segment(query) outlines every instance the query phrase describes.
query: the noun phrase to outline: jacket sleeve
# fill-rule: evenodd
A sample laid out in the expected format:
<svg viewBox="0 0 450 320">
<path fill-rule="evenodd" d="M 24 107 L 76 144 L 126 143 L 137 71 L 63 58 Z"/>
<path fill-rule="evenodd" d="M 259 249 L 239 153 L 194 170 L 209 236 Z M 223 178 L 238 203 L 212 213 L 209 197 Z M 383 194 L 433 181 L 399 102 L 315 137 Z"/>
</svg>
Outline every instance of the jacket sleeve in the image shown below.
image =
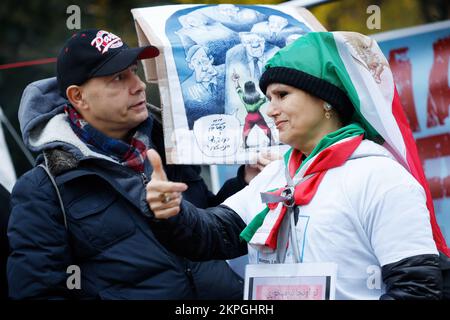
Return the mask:
<svg viewBox="0 0 450 320">
<path fill-rule="evenodd" d="M 206 209 L 199 209 L 187 201 L 183 200 L 181 204 L 181 208 L 180 212 L 177 216 L 164 220 L 153 220 L 152 228 L 158 239 L 172 251 L 179 255 L 183 256 L 195 261 L 201 261 L 215 259 L 231 259 L 242 255 L 247 254 L 247 243 L 239 238 L 239 234 L 246 227 L 245 223 L 238 214 L 228 207 L 223 205 Z"/>
<path fill-rule="evenodd" d="M 442 273 L 439 264 L 439 255 L 424 254 L 406 258 L 394 263 L 389 264 L 382 267 L 382 276 L 383 280 L 386 285 L 386 293 L 379 298 L 382 300 L 416 300 L 421 299 L 434 300 L 441 299 L 443 282 Z"/>
<path fill-rule="evenodd" d="M 12 192 L 11 203 L 12 210 L 8 227 L 8 235 L 10 247 L 10 253 L 7 264 L 7 276 L 9 284 L 9 296 L 13 299 L 62 299 L 68 297 L 68 290 L 65 283 L 69 275 L 65 272 L 70 264 L 71 258 L 69 250 L 67 233 L 64 226 L 62 214 L 53 189 L 49 179 L 41 168 L 35 168 L 18 180 Z"/>
</svg>

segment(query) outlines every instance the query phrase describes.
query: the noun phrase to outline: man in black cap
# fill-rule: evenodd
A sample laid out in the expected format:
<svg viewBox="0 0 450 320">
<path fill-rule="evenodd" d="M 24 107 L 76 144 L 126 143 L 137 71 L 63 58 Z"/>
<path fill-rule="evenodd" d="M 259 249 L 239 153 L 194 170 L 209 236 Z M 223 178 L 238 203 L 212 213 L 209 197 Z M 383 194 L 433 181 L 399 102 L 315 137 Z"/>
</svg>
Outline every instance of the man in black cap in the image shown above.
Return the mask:
<svg viewBox="0 0 450 320">
<path fill-rule="evenodd" d="M 153 170 L 146 157 L 146 150 L 153 148 L 164 154 L 161 124 L 149 115 L 145 91 L 146 87 L 137 74 L 137 60 L 156 57 L 160 52 L 154 47 L 130 48 L 117 36 L 104 30 L 85 30 L 73 35 L 62 48 L 57 61 L 57 78 L 41 80 L 28 86 L 24 92 L 19 111 L 19 117 L 24 141 L 32 151 L 40 153 L 37 163 L 46 166 L 37 166 L 22 176 L 13 189 L 11 200 L 12 209 L 8 231 L 11 252 L 8 261 L 9 296 L 14 299 L 36 298 L 167 299 L 238 299 L 242 297 L 242 282 L 223 260 L 195 263 L 179 257 L 166 250 L 155 238 L 151 227 L 154 216 L 147 203 L 145 186 Z M 243 169 L 238 177 L 228 183 L 226 189 L 216 196 L 209 192 L 196 166 L 165 166 L 170 179 L 187 183 L 189 187 L 182 196 L 200 208 L 214 205 L 245 186 L 244 176 L 248 173 Z"/>
</svg>

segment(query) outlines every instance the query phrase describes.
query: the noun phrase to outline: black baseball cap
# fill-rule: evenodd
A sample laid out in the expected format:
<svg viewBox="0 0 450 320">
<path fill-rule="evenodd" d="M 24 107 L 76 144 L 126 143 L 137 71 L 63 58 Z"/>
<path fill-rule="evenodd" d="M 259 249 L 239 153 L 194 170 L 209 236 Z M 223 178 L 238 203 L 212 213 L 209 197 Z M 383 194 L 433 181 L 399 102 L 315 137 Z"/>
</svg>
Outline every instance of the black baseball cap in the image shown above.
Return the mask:
<svg viewBox="0 0 450 320">
<path fill-rule="evenodd" d="M 152 58 L 159 55 L 159 50 L 153 46 L 148 46 L 135 48 L 131 48 L 117 36 L 107 31 L 96 29 L 90 29 L 78 32 L 68 39 L 57 58 L 57 78 L 59 90 L 64 97 L 66 97 L 66 89 L 71 85 L 80 85 L 91 78 L 110 75 L 121 71 L 127 68 L 137 60 Z"/>
</svg>

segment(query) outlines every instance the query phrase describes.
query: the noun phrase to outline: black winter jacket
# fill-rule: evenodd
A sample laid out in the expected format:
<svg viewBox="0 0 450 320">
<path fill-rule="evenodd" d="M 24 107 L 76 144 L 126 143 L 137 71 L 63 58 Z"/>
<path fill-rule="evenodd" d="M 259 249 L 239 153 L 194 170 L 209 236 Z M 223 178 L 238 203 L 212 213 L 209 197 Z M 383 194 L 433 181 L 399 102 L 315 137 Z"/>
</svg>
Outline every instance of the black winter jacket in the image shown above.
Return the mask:
<svg viewBox="0 0 450 320">
<path fill-rule="evenodd" d="M 59 96 L 55 79 L 46 79 L 29 85 L 24 93 L 19 111 L 22 133 L 27 146 L 38 153 L 44 150 L 49 168 L 56 179 L 67 215 L 68 231 L 64 227 L 63 216 L 54 188 L 42 167 L 36 167 L 20 177 L 13 189 L 11 200 L 11 212 L 8 229 L 8 235 L 11 253 L 8 259 L 7 270 L 10 297 L 14 299 L 60 299 L 73 297 L 87 299 L 241 299 L 243 286 L 240 278 L 230 269 L 225 261 L 192 262 L 169 251 L 155 238 L 150 226 L 153 216 L 146 201 L 145 183 L 151 175 L 151 165 L 145 160 L 145 174 L 139 174 L 128 168 L 92 153 L 73 134 L 62 116 L 64 106 L 67 102 Z M 203 207 L 220 200 L 209 192 L 199 173 L 199 168 L 191 166 L 166 168 L 170 179 L 187 183 L 190 189 L 182 196 L 198 206 Z M 81 277 L 81 289 L 69 289 L 67 283 L 70 274 L 67 268 L 72 265 L 78 265 Z M 162 130 L 155 121 L 152 133 L 153 144 L 162 153 Z M 44 144 L 33 144 L 29 141 L 38 136 L 44 139 Z"/>
</svg>

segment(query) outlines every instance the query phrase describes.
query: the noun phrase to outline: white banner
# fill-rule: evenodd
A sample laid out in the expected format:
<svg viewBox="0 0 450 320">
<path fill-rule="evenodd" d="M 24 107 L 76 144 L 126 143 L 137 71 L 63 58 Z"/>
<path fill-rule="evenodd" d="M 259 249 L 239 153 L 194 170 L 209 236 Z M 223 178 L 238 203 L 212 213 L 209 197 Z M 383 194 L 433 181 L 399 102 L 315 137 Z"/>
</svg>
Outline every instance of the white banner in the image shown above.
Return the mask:
<svg viewBox="0 0 450 320">
<path fill-rule="evenodd" d="M 450 21 L 446 21 L 378 34 L 373 36 L 378 42 L 391 67 L 402 104 L 414 137 L 430 188 L 435 208 L 437 221 L 447 242 L 450 243 L 450 100 Z"/>
</svg>

